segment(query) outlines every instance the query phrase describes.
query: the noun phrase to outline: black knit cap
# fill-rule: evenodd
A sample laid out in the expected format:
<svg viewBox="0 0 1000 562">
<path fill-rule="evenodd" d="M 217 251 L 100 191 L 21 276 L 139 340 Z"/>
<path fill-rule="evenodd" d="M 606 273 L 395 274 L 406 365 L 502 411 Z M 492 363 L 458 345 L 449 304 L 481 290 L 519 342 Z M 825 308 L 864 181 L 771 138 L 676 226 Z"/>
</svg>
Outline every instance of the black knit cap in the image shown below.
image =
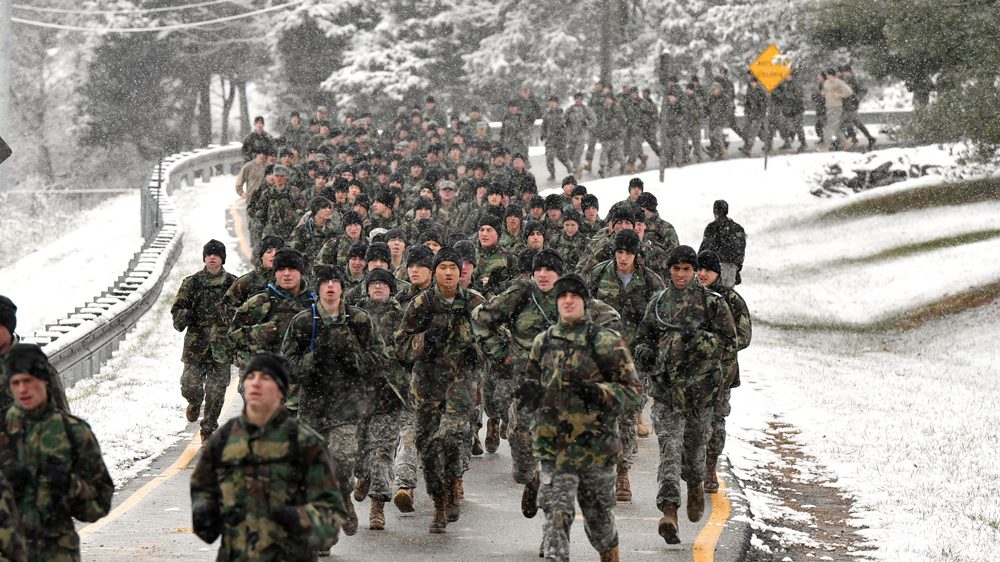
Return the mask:
<svg viewBox="0 0 1000 562">
<path fill-rule="evenodd" d="M 0 295 L 0 325 L 5 326 L 12 335 L 15 331 L 17 322 L 16 315 L 17 307 L 10 298 Z"/>
<path fill-rule="evenodd" d="M 534 260 L 538 252 L 537 250 L 525 247 L 517 253 L 518 267 L 519 273 L 529 273 L 533 272 L 533 268 Z"/>
<path fill-rule="evenodd" d="M 324 283 L 328 281 L 335 280 L 339 281 L 342 289 L 346 288 L 346 283 L 345 281 L 347 277 L 344 271 L 339 266 L 331 265 L 324 265 L 317 268 L 314 272 L 315 281 L 313 286 L 317 289 Z"/>
<path fill-rule="evenodd" d="M 365 259 L 366 254 L 368 245 L 362 240 L 355 242 L 348 248 L 347 257 L 349 259 L 354 258 L 358 258 Z"/>
<path fill-rule="evenodd" d="M 416 242 L 422 245 L 429 241 L 433 241 L 440 245 L 444 245 L 444 240 L 440 233 L 436 230 L 432 228 L 428 228 L 421 231 Z"/>
<path fill-rule="evenodd" d="M 395 194 L 391 190 L 387 189 L 382 189 L 377 193 L 375 197 L 375 201 L 383 204 L 389 207 L 393 206 L 395 202 Z"/>
<path fill-rule="evenodd" d="M 562 219 L 564 223 L 568 221 L 572 221 L 577 223 L 579 225 L 582 221 L 582 217 L 580 213 L 574 209 L 571 209 L 564 211 Z"/>
<path fill-rule="evenodd" d="M 697 254 L 698 269 L 705 269 L 716 272 L 716 273 L 721 275 L 721 262 L 717 253 L 712 250 L 705 250 Z"/>
<path fill-rule="evenodd" d="M 524 225 L 522 229 L 522 236 L 526 239 L 531 234 L 535 232 L 541 233 L 544 237 L 545 232 L 545 228 L 542 222 L 534 220 L 528 220 Z"/>
<path fill-rule="evenodd" d="M 713 205 L 713 213 L 720 216 L 727 216 L 729 208 L 728 203 L 724 200 L 716 200 Z"/>
<path fill-rule="evenodd" d="M 332 208 L 332 203 L 328 198 L 321 196 L 316 196 L 311 199 L 309 204 L 310 208 L 310 215 L 316 215 L 321 209 L 328 208 Z"/>
<path fill-rule="evenodd" d="M 434 205 L 432 200 L 426 197 L 419 197 L 415 203 L 413 208 L 416 210 L 424 209 L 429 210 L 433 210 Z"/>
<path fill-rule="evenodd" d="M 379 268 L 368 272 L 365 278 L 365 288 L 367 289 L 372 282 L 382 282 L 388 285 L 392 295 L 396 293 L 396 280 L 392 273 L 387 270 Z"/>
<path fill-rule="evenodd" d="M 557 252 L 551 249 L 546 248 L 537 252 L 534 257 L 531 272 L 540 268 L 545 267 L 554 271 L 561 276 L 564 269 L 564 260 Z"/>
<path fill-rule="evenodd" d="M 282 248 L 276 253 L 273 261 L 272 270 L 276 272 L 282 269 L 290 268 L 301 272 L 305 270 L 305 261 L 301 253 L 294 249 L 290 248 Z"/>
<path fill-rule="evenodd" d="M 673 250 L 670 255 L 667 262 L 668 267 L 676 264 L 680 264 L 684 263 L 692 265 L 696 270 L 699 266 L 698 255 L 692 247 L 685 245 L 680 245 Z"/>
<path fill-rule="evenodd" d="M 562 196 L 558 194 L 549 194 L 545 199 L 544 209 L 547 211 L 551 209 L 562 209 L 564 202 Z"/>
<path fill-rule="evenodd" d="M 573 273 L 561 276 L 554 284 L 554 290 L 557 298 L 563 294 L 569 292 L 579 295 L 586 301 L 590 298 L 589 290 L 583 278 L 580 275 Z"/>
<path fill-rule="evenodd" d="M 588 191 L 585 185 L 579 184 L 572 189 L 571 196 L 575 197 L 576 196 L 584 196 L 588 194 Z"/>
<path fill-rule="evenodd" d="M 597 197 L 593 194 L 588 194 L 584 195 L 581 201 L 581 209 L 585 210 L 592 207 L 599 210 L 599 202 Z"/>
<path fill-rule="evenodd" d="M 629 191 L 633 188 L 637 187 L 644 190 L 644 184 L 641 178 L 637 177 L 632 177 L 629 182 Z"/>
<path fill-rule="evenodd" d="M 366 251 L 365 257 L 365 261 L 380 260 L 391 264 L 391 251 L 387 244 L 377 242 L 369 245 Z"/>
<path fill-rule="evenodd" d="M 652 193 L 644 192 L 638 196 L 636 203 L 641 209 L 650 211 L 651 212 L 656 212 L 658 203 L 657 198 Z"/>
<path fill-rule="evenodd" d="M 27 374 L 44 381 L 51 381 L 51 373 L 46 355 L 38 345 L 27 343 L 18 343 L 11 347 L 4 359 L 4 371 L 8 380 L 16 374 Z"/>
<path fill-rule="evenodd" d="M 360 214 L 353 210 L 344 213 L 341 220 L 341 224 L 345 227 L 352 224 L 363 225 L 363 220 Z"/>
<path fill-rule="evenodd" d="M 287 395 L 291 369 L 289 362 L 283 356 L 270 352 L 259 352 L 251 357 L 244 368 L 243 377 L 245 378 L 247 374 L 258 371 L 268 374 L 275 382 L 284 395 Z"/>
<path fill-rule="evenodd" d="M 634 230 L 624 229 L 615 234 L 614 245 L 614 251 L 623 250 L 632 254 L 638 254 L 641 244 L 638 234 Z"/>
<path fill-rule="evenodd" d="M 451 262 L 456 264 L 460 269 L 463 264 L 463 258 L 453 247 L 445 246 L 439 250 L 434 259 L 432 271 L 436 269 L 442 262 Z"/>
<path fill-rule="evenodd" d="M 465 262 L 471 263 L 475 263 L 477 259 L 477 251 L 476 244 L 469 240 L 460 240 L 453 245 L 454 249 L 460 254 Z"/>
<path fill-rule="evenodd" d="M 561 180 L 560 186 L 563 186 L 567 184 L 571 184 L 575 186 L 578 185 L 577 179 L 572 175 L 568 175 Z"/>
<path fill-rule="evenodd" d="M 504 186 L 497 182 L 490 182 L 487 188 L 486 195 L 497 194 L 501 195 L 501 196 L 505 194 L 505 190 Z"/>
<path fill-rule="evenodd" d="M 279 237 L 271 235 L 263 238 L 260 244 L 258 251 L 257 259 L 260 260 L 265 252 L 273 248 L 273 249 L 280 250 L 284 245 L 284 241 Z"/>
<path fill-rule="evenodd" d="M 215 255 L 221 258 L 223 264 L 225 264 L 226 258 L 226 248 L 224 244 L 218 240 L 212 239 L 205 244 L 203 248 L 203 260 L 210 255 Z"/>
<path fill-rule="evenodd" d="M 387 240 L 399 239 L 400 240 L 406 241 L 406 237 L 403 229 L 397 227 L 388 230 L 385 234 Z"/>
<path fill-rule="evenodd" d="M 523 209 L 520 205 L 516 204 L 512 204 L 505 208 L 504 219 L 511 216 L 515 216 L 523 220 L 524 213 Z"/>
<path fill-rule="evenodd" d="M 614 205 L 607 215 L 607 223 L 613 226 L 616 222 L 625 221 L 634 224 L 635 217 L 631 206 L 622 204 L 620 205 Z"/>
<path fill-rule="evenodd" d="M 478 228 L 485 226 L 490 226 L 495 229 L 498 233 L 501 231 L 502 225 L 501 217 L 489 212 L 484 212 L 480 217 L 478 224 Z"/>
<path fill-rule="evenodd" d="M 529 205 L 529 209 L 539 207 L 544 208 L 545 204 L 545 200 L 541 196 L 536 194 L 530 200 Z"/>
<path fill-rule="evenodd" d="M 407 267 L 415 265 L 423 266 L 433 270 L 434 260 L 434 254 L 432 250 L 421 244 L 417 244 L 409 247 L 406 254 L 406 263 Z"/>
</svg>

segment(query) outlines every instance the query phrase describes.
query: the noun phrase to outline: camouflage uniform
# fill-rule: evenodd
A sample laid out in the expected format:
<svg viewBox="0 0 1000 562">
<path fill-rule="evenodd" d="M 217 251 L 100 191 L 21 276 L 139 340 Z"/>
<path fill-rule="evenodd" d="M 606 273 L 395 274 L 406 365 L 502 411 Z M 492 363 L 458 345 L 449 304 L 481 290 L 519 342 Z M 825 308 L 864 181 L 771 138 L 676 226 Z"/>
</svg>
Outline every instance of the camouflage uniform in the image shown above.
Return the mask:
<svg viewBox="0 0 1000 562">
<path fill-rule="evenodd" d="M 659 444 L 660 462 L 657 477 L 658 483 L 657 508 L 662 511 L 666 505 L 680 506 L 680 480 L 687 482 L 689 491 L 704 482 L 706 443 L 712 418 L 712 405 L 722 380 L 720 357 L 734 344 L 736 335 L 732 316 L 723 298 L 693 281 L 683 290 L 676 289 L 672 282 L 649 303 L 635 340 L 635 353 L 641 367 L 651 371 L 650 393 L 654 399 L 652 417 Z"/>
<path fill-rule="evenodd" d="M 737 353 L 749 346 L 752 336 L 751 318 L 745 300 L 734 289 L 726 287 L 718 281 L 708 288 L 723 296 L 730 309 L 735 324 L 736 334 L 736 346 L 724 349 L 721 361 L 723 376 L 723 382 L 715 405 L 707 449 L 708 466 L 714 467 L 718 456 L 722 453 L 726 439 L 725 419 L 731 412 L 730 397 L 731 389 L 740 386 L 739 369 Z M 708 474 L 709 479 L 714 479 L 714 475 Z"/>
<path fill-rule="evenodd" d="M 7 412 L 0 440 L 0 469 L 7 475 L 18 466 L 26 481 L 15 486 L 14 492 L 30 560 L 35 561 L 71 562 L 80 560 L 80 541 L 72 519 L 93 523 L 110 511 L 114 486 L 103 460 L 98 442 L 87 423 L 54 407 L 50 396 L 49 403 L 34 411 L 26 411 L 16 405 Z"/>
<path fill-rule="evenodd" d="M 580 503 L 588 539 L 599 552 L 608 552 L 619 545 L 612 511 L 616 502 L 614 494 L 615 466 L 621 452 L 616 416 L 639 405 L 640 385 L 632 360 L 625 343 L 618 334 L 586 320 L 575 325 L 557 324 L 535 337 L 529 357 L 527 375 L 539 381 L 544 392 L 535 419 L 533 453 L 542 462 L 538 502 L 546 517 L 546 534 L 543 545 L 547 560 L 569 561 L 570 528 L 575 516 L 574 500 Z M 598 403 L 586 401 L 573 390 L 573 380 L 592 384 L 599 390 L 601 397 Z"/>
<path fill-rule="evenodd" d="M 300 294 L 294 296 L 282 290 L 273 284 L 269 284 L 265 291 L 255 294 L 240 306 L 235 313 L 229 331 L 229 337 L 235 348 L 237 354 L 243 363 L 252 355 L 260 351 L 269 351 L 277 353 L 280 349 L 283 337 L 289 324 L 294 316 L 311 305 L 313 295 L 305 289 L 305 282 L 300 282 Z"/>
<path fill-rule="evenodd" d="M 273 272 L 259 264 L 255 269 L 237 278 L 225 293 L 219 306 L 221 316 L 223 321 L 218 330 L 213 332 L 212 339 L 212 353 L 214 362 L 228 365 L 234 363 L 242 369 L 243 359 L 237 361 L 234 345 L 230 339 L 228 333 L 231 322 L 238 308 L 252 296 L 266 290 L 268 285 L 273 279 Z"/>
<path fill-rule="evenodd" d="M 404 313 L 400 326 L 395 335 L 397 357 L 414 357 L 411 393 L 415 410 L 415 442 L 420 455 L 428 494 L 436 500 L 445 498 L 446 486 L 462 477 L 464 448 L 471 445 L 470 411 L 475 407 L 477 391 L 473 370 L 479 360 L 479 353 L 472 330 L 470 312 L 484 301 L 478 293 L 459 287 L 455 299 L 448 304 L 435 286 L 416 296 Z"/>
<path fill-rule="evenodd" d="M 416 487 L 417 479 L 418 455 L 415 443 L 415 424 L 414 413 L 411 407 L 401 410 L 400 417 L 399 442 L 397 446 L 393 468 L 395 478 L 394 487 L 412 489 Z M 398 291 L 394 297 L 404 311 L 415 297 L 425 290 L 411 284 L 407 289 Z M 403 366 L 407 373 L 412 372 L 413 360 L 412 353 L 405 355 L 396 355 L 397 359 Z M 395 340 L 393 336 L 389 341 Z"/>
<path fill-rule="evenodd" d="M 28 556 L 25 537 L 17 509 L 16 498 L 9 484 L 0 472 L 0 559 L 12 562 L 26 562 Z"/>
<path fill-rule="evenodd" d="M 508 281 L 515 276 L 518 269 L 516 257 L 501 248 L 499 242 L 493 246 L 487 249 L 479 245 L 477 253 L 477 262 L 473 274 L 473 289 L 488 298 L 501 292 Z"/>
<path fill-rule="evenodd" d="M 328 548 L 337 542 L 338 528 L 346 521 L 346 512 L 332 463 L 322 438 L 306 425 L 289 416 L 286 410 L 280 408 L 262 428 L 251 425 L 244 414 L 225 423 L 207 442 L 191 477 L 191 498 L 196 534 L 208 543 L 221 533 L 222 538 L 217 561 L 314 561 L 318 550 Z M 298 512 L 298 532 L 291 532 L 274 520 L 271 513 L 286 506 L 294 506 Z M 206 528 L 198 524 L 200 517 L 212 522 Z"/>
<path fill-rule="evenodd" d="M 600 173 L 614 174 L 610 169 L 615 163 L 624 168 L 623 136 L 626 124 L 624 113 L 617 104 L 609 108 L 602 106 L 597 112 L 597 122 L 595 128 L 596 136 L 602 146 L 602 152 L 600 160 Z"/>
<path fill-rule="evenodd" d="M 570 174 L 575 171 L 567 161 L 566 154 L 567 128 L 562 108 L 555 109 L 546 109 L 543 119 L 541 140 L 544 141 L 546 165 L 551 178 L 555 176 L 555 160 L 557 157 Z M 529 156 L 524 153 L 525 159 Z"/>
<path fill-rule="evenodd" d="M 665 162 L 665 166 L 676 166 L 681 164 L 684 153 L 684 142 L 685 130 L 684 107 L 680 100 L 671 103 L 668 99 L 664 98 L 660 113 L 662 136 L 661 142 L 662 150 L 661 156 Z"/>
<path fill-rule="evenodd" d="M 311 216 L 303 224 L 296 226 L 292 233 L 290 246 L 302 253 L 306 260 L 307 267 L 311 272 L 311 267 L 316 261 L 326 241 L 340 234 L 342 230 L 330 220 L 321 226 L 316 224 Z"/>
<path fill-rule="evenodd" d="M 299 387 L 298 409 L 301 419 L 325 438 L 341 493 L 349 513 L 354 509 L 349 497 L 358 448 L 357 436 L 359 423 L 369 410 L 369 397 L 375 387 L 374 378 L 383 374 L 388 361 L 382 337 L 370 315 L 361 309 L 341 303 L 338 317 L 331 317 L 322 304 L 314 303 L 310 308 L 299 313 L 291 320 L 281 346 L 281 352 L 293 365 L 293 380 Z"/>
<path fill-rule="evenodd" d="M 275 186 L 270 186 L 264 189 L 257 204 L 257 219 L 263 224 L 262 237 L 271 235 L 279 237 L 285 240 L 290 240 L 292 233 L 302 214 L 305 205 L 287 184 L 283 189 Z"/>
<path fill-rule="evenodd" d="M 649 240 L 659 245 L 669 254 L 673 249 L 679 245 L 679 240 L 675 229 L 672 224 L 661 218 L 657 212 L 653 217 L 645 219 L 646 231 L 645 229 L 644 240 Z"/>
<path fill-rule="evenodd" d="M 582 159 L 590 130 L 596 121 L 596 117 L 591 109 L 584 105 L 578 105 L 574 104 L 565 111 L 565 117 L 567 133 L 566 152 L 567 158 L 571 166 L 570 170 L 574 173 L 578 173 L 581 169 Z"/>
<path fill-rule="evenodd" d="M 554 250 L 562 257 L 567 264 L 577 264 L 589 240 L 588 236 L 580 229 L 575 236 L 569 237 L 565 233 L 561 233 L 553 237 L 549 245 Z"/>
<path fill-rule="evenodd" d="M 528 141 L 530 132 L 533 122 L 530 122 L 523 113 L 512 114 L 508 112 L 502 120 L 500 134 L 501 143 L 506 147 L 510 149 L 512 153 L 519 153 L 523 155 L 527 158 L 528 152 Z"/>
<path fill-rule="evenodd" d="M 352 244 L 357 241 L 351 239 L 345 234 L 339 234 L 328 239 L 323 245 L 319 251 L 313 265 L 336 265 L 346 269 L 348 263 L 348 252 Z"/>
</svg>

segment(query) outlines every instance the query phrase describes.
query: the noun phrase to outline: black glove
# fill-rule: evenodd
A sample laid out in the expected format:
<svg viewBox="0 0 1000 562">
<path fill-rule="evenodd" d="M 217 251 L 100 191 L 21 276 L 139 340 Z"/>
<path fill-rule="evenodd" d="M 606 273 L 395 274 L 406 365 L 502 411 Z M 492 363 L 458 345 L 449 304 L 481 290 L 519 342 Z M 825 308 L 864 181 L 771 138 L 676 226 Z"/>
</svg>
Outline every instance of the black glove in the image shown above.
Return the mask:
<svg viewBox="0 0 1000 562">
<path fill-rule="evenodd" d="M 210 544 L 215 541 L 221 533 L 222 529 L 222 519 L 217 506 L 213 504 L 209 506 L 201 506 L 192 511 L 192 520 L 194 533 L 203 541 Z"/>
<path fill-rule="evenodd" d="M 539 382 L 533 379 L 527 379 L 514 391 L 514 396 L 518 401 L 521 408 L 531 411 L 537 410 L 541 405 L 542 399 L 544 395 L 544 390 Z"/>
<path fill-rule="evenodd" d="M 424 344 L 425 352 L 429 350 L 438 350 L 444 343 L 447 337 L 447 332 L 446 328 L 438 324 L 431 324 L 425 332 L 424 335 Z"/>
<path fill-rule="evenodd" d="M 643 369 L 649 369 L 655 365 L 656 357 L 656 352 L 650 348 L 644 347 L 638 350 L 637 350 L 635 358 L 637 366 Z"/>
<path fill-rule="evenodd" d="M 31 472 L 22 464 L 15 459 L 11 459 L 4 464 L 3 475 L 13 490 L 17 490 L 27 486 L 33 482 L 33 478 Z"/>
<path fill-rule="evenodd" d="M 585 402 L 594 404 L 598 404 L 602 401 L 603 395 L 602 389 L 595 383 L 574 378 L 570 380 L 570 386 L 573 392 Z"/>
<path fill-rule="evenodd" d="M 685 325 L 681 331 L 681 338 L 683 343 L 686 344 L 691 341 L 699 330 L 690 326 Z"/>
<path fill-rule="evenodd" d="M 43 479 L 48 482 L 50 489 L 64 494 L 69 491 L 71 481 L 70 466 L 60 459 L 50 458 L 45 463 L 40 473 Z"/>
<path fill-rule="evenodd" d="M 296 506 L 290 505 L 285 505 L 272 511 L 270 515 L 271 519 L 273 520 L 290 533 L 294 534 L 301 533 L 304 529 L 301 523 L 301 516 L 300 511 Z"/>
</svg>

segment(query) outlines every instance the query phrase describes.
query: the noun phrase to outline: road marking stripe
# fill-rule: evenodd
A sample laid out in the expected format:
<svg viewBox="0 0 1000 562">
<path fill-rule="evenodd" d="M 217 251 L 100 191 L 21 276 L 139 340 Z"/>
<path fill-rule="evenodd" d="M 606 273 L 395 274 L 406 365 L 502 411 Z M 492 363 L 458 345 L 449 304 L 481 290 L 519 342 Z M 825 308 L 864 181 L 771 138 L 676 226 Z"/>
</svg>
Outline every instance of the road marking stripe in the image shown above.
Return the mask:
<svg viewBox="0 0 1000 562">
<path fill-rule="evenodd" d="M 731 503 L 728 497 L 728 490 L 724 478 L 718 475 L 719 489 L 716 494 L 709 494 L 712 499 L 712 510 L 711 517 L 697 537 L 694 544 L 693 558 L 694 562 L 714 562 L 715 547 L 724 529 L 731 512 Z"/>
<path fill-rule="evenodd" d="M 242 216 L 239 212 L 238 207 L 243 201 L 241 197 L 231 205 L 228 210 L 233 221 L 234 229 L 235 233 L 239 240 L 239 250 L 247 262 L 252 262 L 251 257 L 251 250 L 249 242 L 244 234 L 243 227 L 243 220 Z"/>
<path fill-rule="evenodd" d="M 181 472 L 186 469 L 201 447 L 202 442 L 200 432 L 196 432 L 194 436 L 177 460 L 173 464 L 136 491 L 103 518 L 85 527 L 78 532 L 81 540 L 120 518 L 131 510 L 155 490 Z M 227 389 L 222 412 L 228 411 L 236 394 L 239 378 L 232 381 Z"/>
</svg>

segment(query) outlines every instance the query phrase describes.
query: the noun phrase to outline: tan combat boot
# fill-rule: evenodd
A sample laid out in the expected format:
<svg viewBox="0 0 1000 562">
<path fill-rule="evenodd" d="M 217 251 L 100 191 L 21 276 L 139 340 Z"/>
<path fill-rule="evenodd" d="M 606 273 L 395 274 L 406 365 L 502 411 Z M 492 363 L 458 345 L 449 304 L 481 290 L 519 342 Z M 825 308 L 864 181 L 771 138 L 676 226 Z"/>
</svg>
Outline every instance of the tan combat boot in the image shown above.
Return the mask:
<svg viewBox="0 0 1000 562">
<path fill-rule="evenodd" d="M 186 409 L 186 419 L 192 423 L 198 421 L 200 416 L 201 408 L 201 404 L 200 402 L 196 404 L 190 402 Z"/>
<path fill-rule="evenodd" d="M 367 496 L 370 488 L 370 481 L 365 478 L 356 478 L 353 495 L 355 501 L 359 502 L 363 502 Z"/>
<path fill-rule="evenodd" d="M 704 486 L 705 492 L 711 494 L 717 493 L 719 489 L 719 483 L 717 477 L 717 460 L 709 458 L 706 463 L 706 476 Z"/>
<path fill-rule="evenodd" d="M 444 498 L 437 497 L 433 498 L 435 510 L 432 521 L 429 528 L 429 533 L 445 533 L 447 524 L 448 522 L 445 510 L 446 508 L 446 503 Z"/>
<path fill-rule="evenodd" d="M 343 527 L 344 533 L 348 536 L 353 536 L 357 532 L 359 524 L 357 514 L 355 510 L 354 505 L 349 496 L 344 498 L 344 502 L 348 515 L 348 520 Z"/>
<path fill-rule="evenodd" d="M 617 546 L 608 551 L 600 553 L 600 562 L 620 562 L 619 549 Z"/>
<path fill-rule="evenodd" d="M 688 485 L 687 510 L 687 515 L 690 522 L 699 522 L 704 513 L 705 505 L 705 491 L 703 483 L 699 483 L 695 486 Z"/>
<path fill-rule="evenodd" d="M 460 500 L 464 498 L 464 487 L 462 478 L 458 478 L 455 482 L 455 497 Z"/>
<path fill-rule="evenodd" d="M 617 475 L 615 487 L 615 494 L 618 502 L 630 502 L 632 498 L 632 494 L 630 488 L 630 484 L 628 470 L 619 465 L 617 468 Z"/>
<path fill-rule="evenodd" d="M 445 487 L 445 514 L 447 522 L 453 522 L 458 521 L 460 514 L 460 508 L 459 499 L 456 493 L 457 481 L 448 481 L 444 483 Z"/>
<path fill-rule="evenodd" d="M 639 155 L 640 161 L 640 171 L 645 171 L 647 167 L 648 156 L 644 153 L 643 153 Z"/>
<path fill-rule="evenodd" d="M 500 442 L 499 425 L 499 420 L 494 418 L 489 418 L 487 422 L 487 430 L 484 443 L 485 449 L 488 453 L 496 453 Z"/>
<path fill-rule="evenodd" d="M 532 481 L 525 485 L 522 493 L 521 504 L 522 514 L 527 518 L 533 518 L 537 513 L 538 508 L 537 503 L 537 498 L 539 487 L 539 478 L 537 475 Z"/>
<path fill-rule="evenodd" d="M 414 507 L 413 492 L 413 488 L 399 488 L 395 494 L 394 493 L 393 502 L 401 513 L 411 513 L 415 511 Z"/>
<path fill-rule="evenodd" d="M 646 438 L 650 437 L 651 433 L 651 429 L 646 422 L 644 417 L 640 411 L 637 418 L 637 436 L 640 438 Z"/>
<path fill-rule="evenodd" d="M 680 540 L 678 534 L 677 506 L 671 505 L 666 505 L 662 511 L 663 515 L 660 519 L 658 525 L 658 534 L 664 539 L 667 544 L 679 544 Z"/>
<path fill-rule="evenodd" d="M 385 523 L 384 508 L 384 503 L 381 501 L 373 498 L 371 501 L 370 520 L 369 530 L 384 530 Z"/>
</svg>

